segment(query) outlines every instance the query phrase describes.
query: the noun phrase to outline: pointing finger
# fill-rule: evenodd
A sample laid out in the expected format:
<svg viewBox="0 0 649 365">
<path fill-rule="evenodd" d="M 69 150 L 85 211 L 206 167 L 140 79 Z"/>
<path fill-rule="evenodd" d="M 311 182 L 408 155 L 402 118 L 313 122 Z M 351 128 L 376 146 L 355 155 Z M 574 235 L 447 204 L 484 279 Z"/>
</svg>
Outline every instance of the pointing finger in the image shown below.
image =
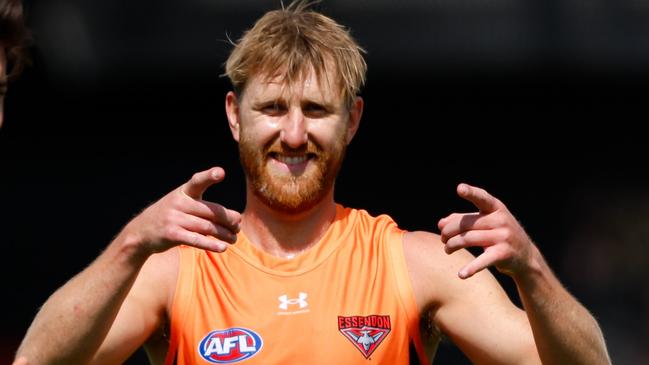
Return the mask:
<svg viewBox="0 0 649 365">
<path fill-rule="evenodd" d="M 457 191 L 458 195 L 474 204 L 482 213 L 490 213 L 497 210 L 499 207 L 499 201 L 483 189 L 476 187 L 464 183 L 458 184 Z"/>
<path fill-rule="evenodd" d="M 223 169 L 219 167 L 215 167 L 210 169 L 196 173 L 192 177 L 192 178 L 181 187 L 181 192 L 194 199 L 201 199 L 203 194 L 210 186 L 223 180 L 225 173 Z"/>
</svg>

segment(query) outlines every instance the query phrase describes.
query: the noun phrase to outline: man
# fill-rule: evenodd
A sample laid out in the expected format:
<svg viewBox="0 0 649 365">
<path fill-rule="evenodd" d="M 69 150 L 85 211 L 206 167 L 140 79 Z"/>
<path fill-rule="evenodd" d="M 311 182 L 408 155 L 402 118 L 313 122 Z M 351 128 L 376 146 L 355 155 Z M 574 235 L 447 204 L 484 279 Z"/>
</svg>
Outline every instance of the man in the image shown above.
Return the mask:
<svg viewBox="0 0 649 365">
<path fill-rule="evenodd" d="M 26 59 L 24 50 L 28 36 L 28 32 L 24 24 L 22 4 L 19 0 L 0 0 L 0 128 L 3 123 L 4 98 L 7 91 L 8 81 L 16 77 L 21 71 Z M 7 73 L 8 65 L 11 65 L 11 71 Z"/>
<path fill-rule="evenodd" d="M 477 213 L 453 214 L 439 221 L 440 234 L 402 231 L 388 216 L 372 217 L 365 211 L 341 207 L 334 202 L 334 182 L 346 149 L 358 129 L 364 102 L 357 94 L 364 81 L 366 67 L 359 46 L 340 25 L 300 3 L 264 15 L 238 43 L 227 61 L 226 71 L 235 89 L 226 95 L 226 111 L 232 135 L 239 144 L 240 157 L 246 176 L 246 205 L 242 214 L 201 198 L 207 189 L 223 180 L 226 172 L 217 167 L 198 173 L 130 221 L 96 261 L 54 293 L 43 306 L 19 347 L 18 358 L 31 364 L 115 364 L 123 362 L 143 343 L 153 364 L 247 363 L 252 364 L 309 362 L 345 364 L 431 362 L 442 333 L 451 338 L 476 364 L 610 364 L 604 341 L 596 321 L 559 283 L 526 233 L 502 202 L 478 188 L 460 183 L 456 192 L 479 208 Z M 513 305 L 487 269 L 491 265 L 515 279 L 525 311 Z M 475 258 L 465 248 L 481 246 L 485 252 Z"/>
</svg>

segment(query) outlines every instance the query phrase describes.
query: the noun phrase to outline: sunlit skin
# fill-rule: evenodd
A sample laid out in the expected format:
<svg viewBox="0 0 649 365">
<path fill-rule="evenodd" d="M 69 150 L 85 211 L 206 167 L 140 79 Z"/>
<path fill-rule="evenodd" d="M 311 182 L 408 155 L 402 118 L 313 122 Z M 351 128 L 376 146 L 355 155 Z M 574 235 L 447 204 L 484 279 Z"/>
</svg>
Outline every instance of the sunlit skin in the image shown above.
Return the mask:
<svg viewBox="0 0 649 365">
<path fill-rule="evenodd" d="M 395 288 L 388 279 L 375 287 L 395 289 L 406 315 L 396 319 L 390 347 L 382 347 L 407 361 L 413 352 L 399 346 L 401 333 L 414 343 L 422 343 L 430 361 L 443 334 L 462 350 L 472 363 L 488 365 L 567 364 L 610 365 L 603 336 L 592 316 L 561 285 L 524 229 L 501 201 L 478 187 L 460 183 L 457 194 L 476 206 L 474 213 L 452 214 L 437 222 L 441 235 L 424 231 L 401 231 L 387 217 L 346 220 L 339 224 L 358 238 L 332 231 L 331 239 L 322 239 L 336 217 L 335 180 L 347 147 L 357 131 L 363 111 L 362 98 L 345 98 L 342 91 L 362 87 L 366 70 L 361 50 L 342 25 L 309 9 L 311 2 L 297 1 L 257 22 L 233 49 L 225 68 L 238 93 L 227 93 L 225 106 L 231 134 L 238 144 L 246 179 L 246 206 L 242 213 L 203 198 L 207 189 L 218 189 L 227 174 L 220 166 L 200 171 L 129 221 L 95 260 L 49 297 L 30 326 L 16 354 L 16 365 L 75 364 L 122 364 L 143 344 L 152 364 L 164 364 L 167 353 L 183 364 L 184 353 L 197 355 L 191 323 L 210 319 L 187 316 L 187 322 L 171 316 L 185 309 L 174 304 L 179 283 L 188 275 L 215 279 L 196 283 L 196 292 L 212 291 L 235 312 L 254 303 L 250 296 L 241 303 L 230 291 L 255 290 L 254 285 L 237 285 L 247 273 L 236 273 L 234 283 L 219 272 L 233 269 L 229 260 L 247 259 L 249 243 L 264 255 L 274 256 L 271 262 L 263 258 L 261 265 L 291 274 L 265 273 L 296 289 L 298 275 L 309 272 L 322 280 L 333 280 L 335 295 L 361 290 L 341 281 L 328 270 L 316 271 L 312 261 L 356 264 L 357 274 L 377 278 L 374 266 L 399 281 Z M 444 175 L 443 162 L 460 150 L 473 148 L 454 136 L 439 135 L 431 139 L 431 145 L 445 138 L 458 143 L 436 156 L 443 166 L 433 163 L 421 168 Z M 488 269 L 491 265 L 514 278 L 524 310 L 514 305 Z M 180 255 L 203 255 L 209 261 L 229 249 L 223 266 L 214 260 L 214 276 L 202 265 L 184 265 Z M 373 253 L 356 250 L 347 258 L 335 253 L 338 243 L 347 245 L 368 244 Z M 409 209 L 426 216 L 438 202 L 420 202 Z M 334 328 L 314 329 L 320 334 L 345 341 Z M 336 356 L 336 351 L 320 350 L 324 358 L 307 359 L 317 364 Z M 268 324 L 274 305 L 258 317 Z M 336 307 L 317 309 L 312 314 L 335 313 Z M 319 341 L 294 343 L 309 348 L 319 346 Z M 475 258 L 466 248 L 482 248 L 482 254 Z M 290 344 L 280 355 L 285 358 L 293 357 Z M 218 309 L 209 316 L 229 316 L 230 308 L 221 313 Z M 320 74 L 313 71 L 310 62 L 322 66 Z M 364 362 L 359 354 L 345 362 Z M 191 306 L 209 303 L 197 297 Z M 425 110 L 418 119 L 432 118 Z M 366 184 L 374 183 L 372 176 L 365 176 Z M 362 310 L 348 315 L 370 315 Z M 293 70 L 290 77 L 282 78 L 286 70 Z M 310 257 L 305 251 L 318 245 Z M 7 63 L 2 53 L 2 74 Z M 480 151 L 489 159 L 489 148 Z M 391 166 L 386 173 L 400 173 Z"/>
<path fill-rule="evenodd" d="M 363 102 L 359 96 L 350 107 L 346 105 L 339 91 L 328 79 L 318 80 L 312 69 L 305 77 L 288 86 L 278 78 L 269 79 L 260 74 L 252 78 L 241 95 L 230 92 L 226 97 L 226 109 L 233 136 L 240 146 L 241 158 L 247 177 L 247 203 L 242 226 L 243 231 L 265 242 L 258 232 L 247 232 L 246 227 L 252 227 L 245 222 L 255 221 L 274 222 L 287 221 L 314 222 L 331 221 L 335 213 L 335 204 L 333 198 L 333 185 L 347 146 L 355 135 L 362 112 Z M 309 245 L 304 242 L 315 242 L 320 234 L 294 243 L 301 251 Z M 293 246 L 290 239 L 282 240 L 284 246 Z M 269 251 L 277 253 L 277 246 Z M 290 238 L 299 236 L 286 233 Z"/>
</svg>

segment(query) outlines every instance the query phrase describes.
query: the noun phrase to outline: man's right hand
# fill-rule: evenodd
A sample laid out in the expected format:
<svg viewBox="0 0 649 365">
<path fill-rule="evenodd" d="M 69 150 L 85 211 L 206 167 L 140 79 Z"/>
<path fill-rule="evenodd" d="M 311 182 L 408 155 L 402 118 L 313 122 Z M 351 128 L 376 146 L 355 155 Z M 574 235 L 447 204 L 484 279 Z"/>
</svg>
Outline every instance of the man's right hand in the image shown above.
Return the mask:
<svg viewBox="0 0 649 365">
<path fill-rule="evenodd" d="M 226 250 L 228 245 L 235 242 L 241 220 L 241 213 L 226 208 L 221 205 L 203 200 L 202 195 L 210 186 L 223 180 L 225 173 L 221 167 L 215 167 L 210 169 L 194 174 L 191 179 L 150 206 L 128 223 L 118 237 L 127 243 L 135 245 L 138 252 L 148 255 L 165 251 L 174 246 L 184 244 L 211 251 L 222 252 Z"/>
</svg>

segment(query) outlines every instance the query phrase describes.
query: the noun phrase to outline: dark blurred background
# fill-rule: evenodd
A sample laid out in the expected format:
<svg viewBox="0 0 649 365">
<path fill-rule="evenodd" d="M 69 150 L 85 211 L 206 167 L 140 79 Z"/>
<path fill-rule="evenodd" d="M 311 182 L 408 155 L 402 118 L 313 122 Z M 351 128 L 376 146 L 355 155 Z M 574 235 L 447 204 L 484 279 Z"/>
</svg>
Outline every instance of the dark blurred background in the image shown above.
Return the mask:
<svg viewBox="0 0 649 365">
<path fill-rule="evenodd" d="M 392 215 L 404 228 L 436 231 L 437 220 L 453 211 L 467 211 L 472 208 L 454 195 L 455 186 L 460 180 L 483 186 L 506 203 L 527 229 L 568 289 L 593 312 L 604 329 L 614 364 L 649 363 L 649 186 L 645 125 L 649 115 L 649 2 L 638 0 L 469 1 L 465 0 L 411 1 L 365 0 L 361 1 L 325 1 L 317 7 L 349 28 L 367 52 L 368 80 L 362 95 L 367 103 L 359 134 L 350 149 L 337 186 L 337 200 L 346 205 Z M 41 303 L 59 286 L 90 263 L 132 216 L 198 171 L 219 164 L 229 176 L 206 197 L 235 209 L 243 209 L 244 188 L 235 143 L 231 140 L 223 109 L 228 80 L 220 77 L 229 49 L 228 36 L 235 39 L 267 10 L 279 7 L 279 1 L 242 0 L 236 1 L 197 0 L 115 1 L 50 0 L 25 2 L 26 16 L 34 35 L 33 64 L 9 89 L 4 127 L 0 130 L 0 244 L 2 255 L 3 316 L 0 326 L 0 363 L 8 363 Z M 441 346 L 436 364 L 469 363 L 450 342 Z M 509 278 L 496 275 L 516 302 L 518 297 Z M 128 363 L 146 363 L 141 352 Z"/>
</svg>

